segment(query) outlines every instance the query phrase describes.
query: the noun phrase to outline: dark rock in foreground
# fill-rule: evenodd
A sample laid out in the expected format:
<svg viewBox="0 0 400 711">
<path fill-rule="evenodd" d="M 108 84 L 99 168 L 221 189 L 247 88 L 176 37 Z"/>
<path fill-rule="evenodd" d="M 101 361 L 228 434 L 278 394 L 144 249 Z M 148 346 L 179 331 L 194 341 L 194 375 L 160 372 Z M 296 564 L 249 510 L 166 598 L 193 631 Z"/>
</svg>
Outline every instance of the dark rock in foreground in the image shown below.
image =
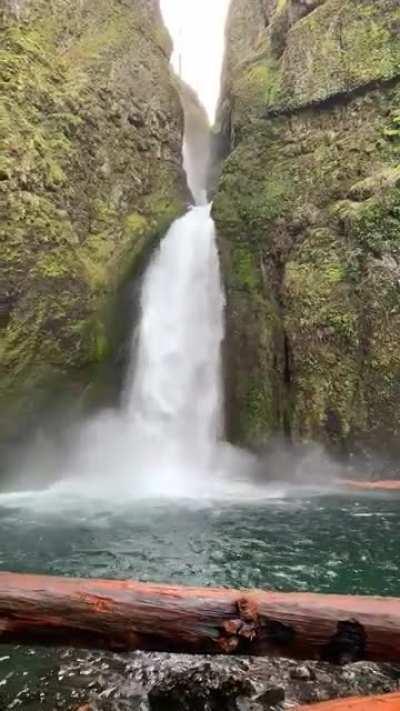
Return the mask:
<svg viewBox="0 0 400 711">
<path fill-rule="evenodd" d="M 58 653 L 50 651 L 17 650 L 16 654 L 26 655 L 26 667 L 19 677 L 1 673 L 0 684 L 0 708 L 5 709 L 22 708 L 27 711 L 41 708 L 47 711 L 58 709 L 76 711 L 81 707 L 87 711 L 280 711 L 296 708 L 297 703 L 309 703 L 354 695 L 369 695 L 393 691 L 400 688 L 400 669 L 386 665 L 359 663 L 340 668 L 321 663 L 311 662 L 300 664 L 288 659 L 263 659 L 190 656 L 186 655 L 135 653 L 127 656 L 92 653 L 87 654 L 69 650 Z M 33 673 L 25 671 L 32 665 L 32 655 L 37 657 Z M 39 678 L 35 673 L 39 665 L 46 670 Z"/>
</svg>

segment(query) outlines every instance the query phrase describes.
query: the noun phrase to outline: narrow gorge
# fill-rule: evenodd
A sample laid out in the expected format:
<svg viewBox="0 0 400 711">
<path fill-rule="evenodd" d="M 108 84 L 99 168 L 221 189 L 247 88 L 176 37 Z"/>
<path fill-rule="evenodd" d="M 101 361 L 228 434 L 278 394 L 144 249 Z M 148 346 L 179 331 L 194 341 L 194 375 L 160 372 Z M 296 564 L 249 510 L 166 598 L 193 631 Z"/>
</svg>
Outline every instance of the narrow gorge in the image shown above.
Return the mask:
<svg viewBox="0 0 400 711">
<path fill-rule="evenodd" d="M 400 0 L 0 0 L 0 687 L 0 709 L 84 711 L 287 711 L 340 697 L 382 694 L 399 691 L 400 557 Z M 140 588 L 139 625 L 131 613 L 134 587 Z M 188 650 L 227 653 L 228 657 L 177 654 Z M 279 658 L 250 656 L 255 649 Z M 330 596 L 328 617 L 320 595 Z M 186 645 L 175 635 L 177 619 Z M 397 703 L 398 693 L 381 702 Z"/>
<path fill-rule="evenodd" d="M 398 217 L 399 205 L 399 8 L 396 0 L 233 0 L 229 12 L 221 98 L 212 137 L 211 184 L 227 299 L 227 336 L 224 350 L 228 437 L 233 443 L 261 450 L 276 438 L 298 444 L 318 442 L 340 461 L 360 461 L 361 468 L 395 470 L 399 447 L 398 387 L 400 368 L 397 334 L 399 317 Z M 207 118 L 192 89 L 173 76 L 168 66 L 172 48 L 157 2 L 53 2 L 1 0 L 2 73 L 1 146 L 2 251 L 1 288 L 1 440 L 7 469 L 7 456 L 41 420 L 55 420 L 51 412 L 93 408 L 116 401 L 122 380 L 127 322 L 124 285 L 143 268 L 154 243 L 191 201 L 182 166 L 183 102 L 193 138 L 186 161 L 197 161 L 192 190 L 200 200 L 209 160 L 206 133 Z"/>
</svg>

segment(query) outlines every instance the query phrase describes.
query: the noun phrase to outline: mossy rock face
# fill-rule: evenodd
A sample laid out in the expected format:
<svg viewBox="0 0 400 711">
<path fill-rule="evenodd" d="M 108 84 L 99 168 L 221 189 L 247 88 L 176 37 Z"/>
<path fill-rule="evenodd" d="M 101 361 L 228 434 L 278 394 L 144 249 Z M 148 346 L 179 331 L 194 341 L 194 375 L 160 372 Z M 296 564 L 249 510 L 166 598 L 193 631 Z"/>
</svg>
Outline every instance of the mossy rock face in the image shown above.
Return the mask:
<svg viewBox="0 0 400 711">
<path fill-rule="evenodd" d="M 1 432 L 12 430 L 18 413 L 28 420 L 46 397 L 49 382 L 72 382 L 72 392 L 79 393 L 90 380 L 90 371 L 110 353 L 108 318 L 116 291 L 153 239 L 183 210 L 188 196 L 181 164 L 183 118 L 179 98 L 169 68 L 170 40 L 163 26 L 157 3 L 138 0 L 28 0 L 0 0 L 0 195 L 1 207 L 0 230 L 0 368 Z"/>
<path fill-rule="evenodd" d="M 380 450 L 383 456 L 399 456 L 400 308 L 400 123 L 399 8 L 397 2 L 326 0 L 296 14 L 302 2 L 266 2 L 266 26 L 253 49 L 253 59 L 238 62 L 225 80 L 224 122 L 230 129 L 231 153 L 224 164 L 215 199 L 214 212 L 220 236 L 228 301 L 229 342 L 227 352 L 231 436 L 237 441 L 253 443 L 278 431 L 288 434 L 296 441 L 320 440 L 342 455 Z M 283 41 L 279 50 L 273 35 L 284 12 Z M 335 50 L 339 28 L 342 45 Z M 333 43 L 328 51 L 323 50 L 322 42 Z M 366 44 L 372 61 L 366 63 Z"/>
<path fill-rule="evenodd" d="M 400 8 L 397 0 L 326 0 L 304 18 L 291 25 L 283 42 L 284 54 L 282 60 L 279 86 L 272 103 L 285 109 L 304 106 L 350 92 L 373 81 L 388 81 L 400 73 L 400 45 L 398 39 L 400 16 Z"/>
</svg>

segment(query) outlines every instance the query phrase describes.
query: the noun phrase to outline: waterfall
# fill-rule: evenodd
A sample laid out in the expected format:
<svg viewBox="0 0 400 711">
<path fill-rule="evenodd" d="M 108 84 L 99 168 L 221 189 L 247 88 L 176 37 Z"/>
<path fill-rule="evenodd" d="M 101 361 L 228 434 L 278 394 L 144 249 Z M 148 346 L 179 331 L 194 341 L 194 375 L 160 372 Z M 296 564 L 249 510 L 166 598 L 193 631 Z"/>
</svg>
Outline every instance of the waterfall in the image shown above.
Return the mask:
<svg viewBox="0 0 400 711">
<path fill-rule="evenodd" d="M 141 294 L 141 322 L 132 346 L 132 367 L 125 389 L 125 415 L 132 427 L 132 435 L 139 445 L 141 460 L 149 476 L 155 471 L 163 471 L 165 475 L 174 478 L 177 473 L 187 477 L 190 472 L 205 473 L 212 468 L 217 442 L 222 426 L 221 343 L 224 331 L 224 300 L 221 285 L 214 223 L 210 215 L 210 206 L 197 206 L 174 223 L 163 240 L 146 273 Z"/>
<path fill-rule="evenodd" d="M 223 433 L 223 400 L 221 346 L 224 334 L 224 297 L 221 283 L 215 226 L 211 216 L 211 206 L 207 204 L 206 178 L 209 140 L 206 113 L 190 89 L 181 91 L 185 112 L 184 167 L 196 204 L 181 218 L 176 220 L 162 240 L 145 273 L 140 301 L 141 317 L 130 346 L 130 364 L 123 393 L 123 406 L 118 415 L 104 414 L 85 430 L 81 448 L 85 458 L 83 468 L 95 475 L 103 472 L 102 480 L 117 476 L 141 492 L 175 495 L 192 494 L 199 485 L 204 487 L 219 468 L 222 460 L 220 443 Z M 201 130 L 192 119 L 193 109 L 189 102 L 195 103 L 195 111 L 204 112 L 204 126 Z M 199 141 L 205 149 L 199 151 Z M 219 82 L 219 75 L 212 80 Z"/>
<path fill-rule="evenodd" d="M 221 465 L 223 448 L 219 445 L 223 434 L 223 400 L 221 346 L 224 334 L 224 298 L 220 275 L 215 226 L 211 216 L 211 205 L 200 204 L 191 207 L 186 214 L 173 223 L 152 258 L 143 279 L 140 301 L 140 319 L 131 339 L 129 365 L 120 409 L 102 412 L 80 428 L 71 448 L 62 478 L 85 488 L 106 491 L 116 488 L 134 495 L 191 496 L 206 490 Z M 196 195 L 198 202 L 203 203 L 206 185 L 201 186 L 186 162 L 189 184 L 196 184 L 199 188 Z M 186 145 L 191 141 L 190 135 L 185 136 Z"/>
<path fill-rule="evenodd" d="M 192 206 L 186 214 L 175 221 L 159 245 L 144 275 L 140 300 L 141 316 L 130 343 L 130 363 L 123 391 L 122 405 L 119 410 L 104 411 L 84 424 L 75 435 L 63 473 L 64 485 L 100 495 L 125 492 L 128 496 L 193 496 L 207 491 L 221 465 L 223 448 L 219 443 L 223 433 L 223 395 L 221 365 L 221 345 L 224 334 L 224 298 L 220 275 L 215 226 L 210 214 L 210 205 Z"/>
</svg>

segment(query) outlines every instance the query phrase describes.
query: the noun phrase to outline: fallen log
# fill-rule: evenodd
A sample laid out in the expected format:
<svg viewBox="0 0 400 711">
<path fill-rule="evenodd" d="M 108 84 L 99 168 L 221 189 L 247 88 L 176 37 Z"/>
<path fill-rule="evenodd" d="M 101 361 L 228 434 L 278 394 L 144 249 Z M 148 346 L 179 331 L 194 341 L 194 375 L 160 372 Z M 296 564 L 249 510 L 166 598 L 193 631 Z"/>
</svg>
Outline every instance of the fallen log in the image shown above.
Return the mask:
<svg viewBox="0 0 400 711">
<path fill-rule="evenodd" d="M 392 693 L 379 696 L 363 697 L 356 697 L 344 699 L 340 699 L 317 704 L 298 707 L 296 711 L 400 711 L 400 693 Z"/>
<path fill-rule="evenodd" d="M 368 491 L 400 491 L 400 480 L 365 481 L 349 480 L 342 479 L 340 482 L 344 486 L 353 490 Z"/>
<path fill-rule="evenodd" d="M 182 587 L 125 581 L 94 580 L 0 573 L 0 643 L 11 643 L 72 646 L 123 651 L 136 650 L 221 654 L 277 655 L 303 659 L 318 659 L 338 663 L 362 660 L 400 662 L 400 599 L 274 592 Z"/>
<path fill-rule="evenodd" d="M 354 697 L 342 699 L 338 699 L 315 704 L 296 707 L 295 711 L 400 711 L 400 693 L 389 693 L 384 695 L 365 697 Z M 95 711 L 95 707 L 88 704 L 79 707 L 76 711 Z"/>
</svg>

